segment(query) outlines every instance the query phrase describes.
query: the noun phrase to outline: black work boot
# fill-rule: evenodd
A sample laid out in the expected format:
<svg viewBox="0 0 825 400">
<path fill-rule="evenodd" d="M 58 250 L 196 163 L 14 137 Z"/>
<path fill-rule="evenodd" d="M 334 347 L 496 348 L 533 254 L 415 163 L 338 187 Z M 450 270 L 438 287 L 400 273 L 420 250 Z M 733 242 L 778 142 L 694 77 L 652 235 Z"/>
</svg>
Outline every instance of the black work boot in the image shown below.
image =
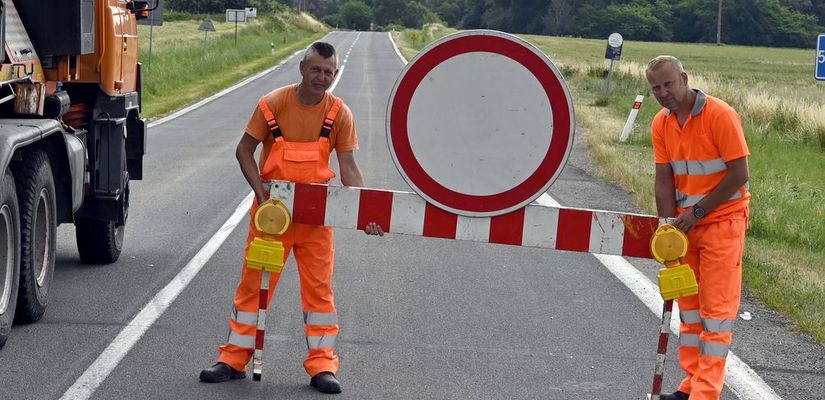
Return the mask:
<svg viewBox="0 0 825 400">
<path fill-rule="evenodd" d="M 340 383 L 333 373 L 329 372 L 322 372 L 311 378 L 310 385 L 311 386 L 319 391 L 319 392 L 324 393 L 334 394 L 341 393 L 341 388 Z"/>
<path fill-rule="evenodd" d="M 670 394 L 664 394 L 660 396 L 660 400 L 688 400 L 689 398 L 689 394 L 682 392 L 678 390 Z"/>
<path fill-rule="evenodd" d="M 239 371 L 222 362 L 218 362 L 212 366 L 201 371 L 200 376 L 200 382 L 214 383 L 223 382 L 233 379 L 244 379 L 246 375 L 245 371 Z"/>
</svg>

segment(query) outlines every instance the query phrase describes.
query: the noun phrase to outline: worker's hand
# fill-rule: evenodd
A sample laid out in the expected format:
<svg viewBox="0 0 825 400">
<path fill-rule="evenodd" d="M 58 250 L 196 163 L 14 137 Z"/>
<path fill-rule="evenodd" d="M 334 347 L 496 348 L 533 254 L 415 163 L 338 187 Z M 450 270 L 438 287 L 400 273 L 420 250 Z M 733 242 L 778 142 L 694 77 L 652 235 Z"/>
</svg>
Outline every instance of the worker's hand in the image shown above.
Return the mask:
<svg viewBox="0 0 825 400">
<path fill-rule="evenodd" d="M 689 209 L 679 215 L 673 225 L 685 233 L 688 233 L 692 228 L 698 224 L 699 220 L 693 214 Z"/>
<path fill-rule="evenodd" d="M 385 235 L 383 230 L 378 224 L 374 222 L 371 222 L 366 225 L 364 232 L 368 235 L 376 235 L 381 236 Z"/>
</svg>

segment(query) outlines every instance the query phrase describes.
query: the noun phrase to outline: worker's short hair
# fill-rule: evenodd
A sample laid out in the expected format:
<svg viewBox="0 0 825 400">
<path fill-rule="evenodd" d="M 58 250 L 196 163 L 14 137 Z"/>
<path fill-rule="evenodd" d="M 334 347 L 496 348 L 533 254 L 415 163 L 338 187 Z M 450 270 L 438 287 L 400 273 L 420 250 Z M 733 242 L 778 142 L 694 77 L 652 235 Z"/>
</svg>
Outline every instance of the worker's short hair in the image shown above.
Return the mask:
<svg viewBox="0 0 825 400">
<path fill-rule="evenodd" d="M 334 47 L 330 44 L 326 42 L 317 41 L 317 42 L 312 43 L 306 51 L 303 59 L 306 60 L 313 54 L 317 54 L 326 59 L 337 55 Z"/>
<path fill-rule="evenodd" d="M 668 55 L 660 55 L 650 60 L 647 65 L 646 72 L 652 71 L 656 70 L 662 66 L 668 64 L 672 65 L 679 73 L 684 72 L 683 66 L 680 60 L 674 56 Z"/>
</svg>

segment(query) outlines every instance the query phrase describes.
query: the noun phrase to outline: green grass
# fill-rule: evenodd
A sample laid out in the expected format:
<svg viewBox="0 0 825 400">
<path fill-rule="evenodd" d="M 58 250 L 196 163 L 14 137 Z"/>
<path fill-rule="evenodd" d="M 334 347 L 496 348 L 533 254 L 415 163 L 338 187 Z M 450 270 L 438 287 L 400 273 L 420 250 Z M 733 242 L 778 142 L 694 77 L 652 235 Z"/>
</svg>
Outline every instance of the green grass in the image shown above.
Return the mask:
<svg viewBox="0 0 825 400">
<path fill-rule="evenodd" d="M 805 50 L 681 43 L 625 42 L 621 61 L 615 62 L 609 93 L 604 90 L 609 61 L 604 59 L 606 40 L 529 36 L 522 36 L 546 53 L 561 70 L 571 90 L 577 113 L 577 124 L 585 128 L 588 150 L 594 162 L 597 176 L 622 186 L 633 195 L 639 208 L 655 214 L 653 187 L 654 172 L 649 123 L 660 107 L 652 96 L 644 76 L 644 69 L 648 60 L 660 54 L 670 54 L 681 58 L 689 75 L 689 84 L 727 101 L 741 113 L 750 151 L 751 219 L 743 276 L 747 292 L 789 317 L 798 329 L 808 333 L 825 345 L 825 190 L 825 86 L 813 80 L 814 52 Z M 617 140 L 637 94 L 646 96 L 630 139 L 622 144 Z M 427 43 L 410 42 L 411 34 L 427 38 L 428 32 L 405 31 L 395 35 L 403 54 L 409 58 Z"/>
<path fill-rule="evenodd" d="M 176 21 L 152 28 L 152 54 L 149 60 L 149 26 L 139 26 L 140 46 L 139 58 L 144 65 L 143 102 L 144 106 L 143 115 L 150 118 L 161 116 L 223 89 L 250 75 L 276 64 L 281 60 L 319 38 L 326 32 L 327 28 L 305 15 L 281 14 L 275 16 L 262 16 L 247 24 L 239 24 L 237 45 L 235 41 L 235 25 L 213 20 L 217 32 L 209 32 L 204 41 L 204 33 L 197 30 L 201 20 Z M 275 56 L 270 55 L 272 42 L 277 47 Z"/>
</svg>

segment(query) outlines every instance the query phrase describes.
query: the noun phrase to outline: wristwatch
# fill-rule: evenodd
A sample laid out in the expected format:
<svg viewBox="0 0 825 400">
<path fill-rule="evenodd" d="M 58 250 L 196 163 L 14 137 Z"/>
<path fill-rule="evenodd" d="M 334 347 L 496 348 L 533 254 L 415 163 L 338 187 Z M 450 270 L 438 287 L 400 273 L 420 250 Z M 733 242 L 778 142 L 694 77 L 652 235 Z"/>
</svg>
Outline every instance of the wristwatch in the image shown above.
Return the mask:
<svg viewBox="0 0 825 400">
<path fill-rule="evenodd" d="M 705 209 L 700 206 L 700 205 L 697 204 L 692 207 L 693 216 L 698 219 L 701 219 L 705 217 L 707 213 Z"/>
</svg>

